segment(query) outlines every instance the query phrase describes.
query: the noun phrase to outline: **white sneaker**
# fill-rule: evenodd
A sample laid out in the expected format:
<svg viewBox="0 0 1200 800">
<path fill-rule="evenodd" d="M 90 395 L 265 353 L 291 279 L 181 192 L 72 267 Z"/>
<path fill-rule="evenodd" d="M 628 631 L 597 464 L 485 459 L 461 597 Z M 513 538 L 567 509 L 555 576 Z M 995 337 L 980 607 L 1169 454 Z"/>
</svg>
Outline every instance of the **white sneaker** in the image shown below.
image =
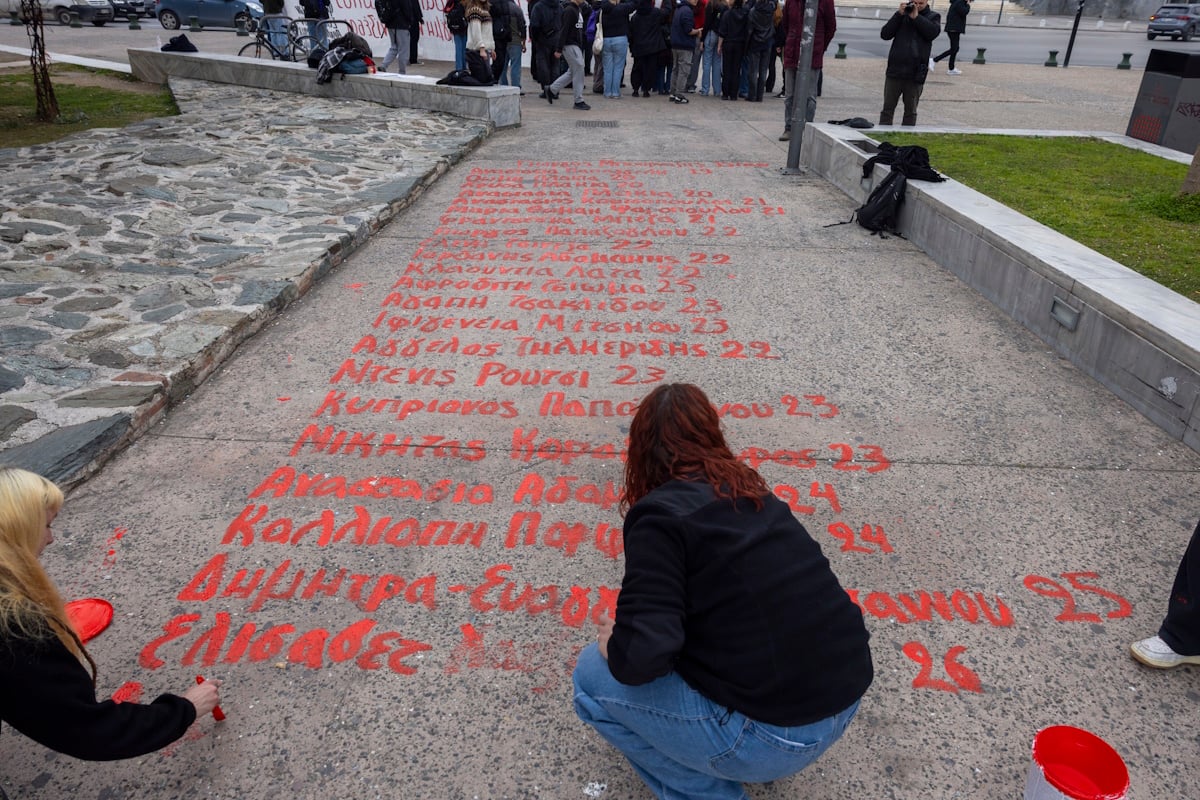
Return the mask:
<svg viewBox="0 0 1200 800">
<path fill-rule="evenodd" d="M 961 70 L 955 69 L 951 69 L 947 71 L 948 76 L 949 75 L 960 75 L 962 74 Z"/>
<path fill-rule="evenodd" d="M 929 72 L 936 72 L 936 63 L 931 56 L 928 61 L 928 68 Z"/>
<path fill-rule="evenodd" d="M 1159 636 L 1155 636 L 1135 642 L 1130 647 L 1131 653 L 1134 658 L 1145 665 L 1162 669 L 1167 669 L 1186 664 L 1193 664 L 1200 665 L 1200 655 L 1190 656 L 1178 654 L 1165 642 Z"/>
</svg>

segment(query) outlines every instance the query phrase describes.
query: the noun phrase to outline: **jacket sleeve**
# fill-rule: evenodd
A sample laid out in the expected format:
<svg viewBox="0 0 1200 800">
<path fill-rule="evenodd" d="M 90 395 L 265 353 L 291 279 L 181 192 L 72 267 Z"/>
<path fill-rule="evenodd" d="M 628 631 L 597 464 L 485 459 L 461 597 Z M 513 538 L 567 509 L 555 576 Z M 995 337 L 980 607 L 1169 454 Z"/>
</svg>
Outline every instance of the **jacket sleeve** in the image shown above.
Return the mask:
<svg viewBox="0 0 1200 800">
<path fill-rule="evenodd" d="M 28 737 L 51 749 L 79 759 L 100 761 L 137 757 L 157 750 L 181 737 L 195 720 L 195 706 L 185 698 L 169 694 L 162 695 L 151 704 L 117 703 L 111 700 L 97 701 L 90 677 L 80 662 L 55 638 L 42 640 L 10 639 L 0 644 L 0 718 Z"/>
<path fill-rule="evenodd" d="M 647 510 L 625 527 L 625 575 L 618 599 L 614 630 L 608 644 L 608 660 L 610 671 L 617 680 L 628 685 L 644 684 L 671 672 L 685 641 L 686 595 L 686 555 L 681 537 L 672 529 L 679 524 L 674 518 Z"/>
<path fill-rule="evenodd" d="M 819 43 L 821 48 L 820 53 L 826 52 L 836 33 L 837 27 L 837 15 L 834 0 L 820 0 L 818 8 L 821 16 L 823 37 L 823 41 Z"/>
<path fill-rule="evenodd" d="M 924 39 L 931 42 L 941 34 L 941 21 L 940 14 L 936 12 L 930 12 L 926 14 L 918 14 L 914 21 L 918 34 Z"/>
<path fill-rule="evenodd" d="M 900 27 L 905 17 L 897 11 L 888 20 L 881 29 L 880 35 L 882 40 L 890 40 L 894 38 Z"/>
</svg>

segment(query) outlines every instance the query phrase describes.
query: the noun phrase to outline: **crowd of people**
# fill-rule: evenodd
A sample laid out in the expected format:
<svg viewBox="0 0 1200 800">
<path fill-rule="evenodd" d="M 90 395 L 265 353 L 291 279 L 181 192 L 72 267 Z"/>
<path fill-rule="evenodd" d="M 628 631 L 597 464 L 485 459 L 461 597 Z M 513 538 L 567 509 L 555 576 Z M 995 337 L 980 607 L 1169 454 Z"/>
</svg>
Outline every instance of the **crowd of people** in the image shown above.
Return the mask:
<svg viewBox="0 0 1200 800">
<path fill-rule="evenodd" d="M 632 97 L 666 96 L 672 104 L 688 104 L 690 94 L 761 103 L 781 83 L 778 97 L 785 98 L 783 140 L 790 140 L 804 29 L 806 0 L 530 0 L 527 18 L 515 0 L 448 0 L 443 10 L 455 44 L 455 70 L 468 73 L 474 83 L 521 86 L 521 57 L 531 51 L 530 74 L 539 87 L 539 97 L 552 104 L 570 86 L 576 111 L 592 110 L 585 97 L 588 89 L 612 101 L 624 97 L 626 88 Z M 902 125 L 915 125 L 924 82 L 939 60 L 949 58 L 949 75 L 961 74 L 954 63 L 972 0 L 951 0 L 946 30 L 951 46 L 935 58 L 931 44 L 942 34 L 941 16 L 924 0 L 903 0 L 881 28 L 881 38 L 890 41 L 879 124 L 892 125 L 896 106 L 903 101 Z M 805 120 L 812 122 L 821 88 L 824 57 L 838 28 L 834 0 L 816 0 L 810 79 L 804 103 Z"/>
</svg>

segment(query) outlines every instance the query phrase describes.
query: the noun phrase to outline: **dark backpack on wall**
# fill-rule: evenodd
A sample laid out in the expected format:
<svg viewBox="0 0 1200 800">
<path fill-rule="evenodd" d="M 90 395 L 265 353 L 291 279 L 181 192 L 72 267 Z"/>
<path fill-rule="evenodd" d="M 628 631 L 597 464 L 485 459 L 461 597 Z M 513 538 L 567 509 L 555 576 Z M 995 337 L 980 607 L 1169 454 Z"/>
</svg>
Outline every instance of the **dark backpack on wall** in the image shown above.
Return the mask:
<svg viewBox="0 0 1200 800">
<path fill-rule="evenodd" d="M 893 169 L 872 191 L 865 203 L 854 212 L 854 219 L 863 227 L 880 236 L 886 238 L 886 233 L 900 235 L 897 227 L 900 207 L 904 203 L 907 179 L 901 170 Z"/>
</svg>

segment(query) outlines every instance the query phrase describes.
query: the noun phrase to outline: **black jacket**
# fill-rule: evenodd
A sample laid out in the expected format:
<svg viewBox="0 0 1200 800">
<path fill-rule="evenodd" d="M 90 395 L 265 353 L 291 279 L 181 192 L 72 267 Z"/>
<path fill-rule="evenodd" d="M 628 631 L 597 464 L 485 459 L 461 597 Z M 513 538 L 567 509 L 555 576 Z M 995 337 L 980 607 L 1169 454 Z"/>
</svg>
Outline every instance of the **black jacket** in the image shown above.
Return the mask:
<svg viewBox="0 0 1200 800">
<path fill-rule="evenodd" d="M 641 58 L 659 53 L 667 49 L 666 44 L 668 34 L 666 13 L 661 9 L 654 7 L 651 0 L 643 0 L 629 20 L 629 51 L 634 58 Z"/>
<path fill-rule="evenodd" d="M 417 0 L 375 0 L 375 6 L 378 17 L 385 27 L 395 30 L 408 30 L 421 20 L 421 13 Z"/>
<path fill-rule="evenodd" d="M 893 41 L 889 51 L 886 77 L 923 84 L 926 80 L 932 43 L 941 33 L 941 16 L 927 7 L 913 18 L 897 11 L 885 24 L 881 30 L 881 39 Z"/>
<path fill-rule="evenodd" d="M 586 45 L 586 17 L 580 6 L 569 0 L 565 0 L 561 5 L 559 37 L 556 49 L 561 53 L 567 45 L 577 45 L 582 50 Z"/>
<path fill-rule="evenodd" d="M 622 36 L 629 37 L 629 20 L 636 7 L 633 0 L 625 0 L 616 4 L 603 0 L 601 7 L 601 19 L 605 38 Z"/>
<path fill-rule="evenodd" d="M 191 702 L 180 696 L 164 694 L 148 705 L 130 702 L 98 701 L 88 672 L 57 638 L 33 639 L 16 636 L 0 638 L 0 719 L 35 741 L 51 749 L 79 759 L 92 760 L 114 760 L 139 756 L 155 751 L 180 738 L 196 718 L 195 708 Z"/>
<path fill-rule="evenodd" d="M 707 483 L 674 480 L 654 490 L 631 507 L 624 522 L 625 573 L 617 604 L 614 631 L 608 645 L 608 664 L 614 678 L 628 685 L 644 684 L 673 671 L 712 701 L 764 723 L 788 726 L 813 723 L 844 710 L 863 695 L 874 677 L 864 617 L 839 583 L 821 549 L 784 503 L 771 494 L 760 512 L 748 501 L 718 500 Z"/>
<path fill-rule="evenodd" d="M 748 11 L 744 5 L 740 7 L 731 6 L 722 14 L 718 29 L 718 35 L 725 43 L 744 48 L 748 32 Z"/>
<path fill-rule="evenodd" d="M 948 11 L 944 28 L 945 32 L 950 33 L 964 33 L 966 28 L 966 17 L 970 13 L 971 7 L 969 0 L 952 0 Z"/>
</svg>

